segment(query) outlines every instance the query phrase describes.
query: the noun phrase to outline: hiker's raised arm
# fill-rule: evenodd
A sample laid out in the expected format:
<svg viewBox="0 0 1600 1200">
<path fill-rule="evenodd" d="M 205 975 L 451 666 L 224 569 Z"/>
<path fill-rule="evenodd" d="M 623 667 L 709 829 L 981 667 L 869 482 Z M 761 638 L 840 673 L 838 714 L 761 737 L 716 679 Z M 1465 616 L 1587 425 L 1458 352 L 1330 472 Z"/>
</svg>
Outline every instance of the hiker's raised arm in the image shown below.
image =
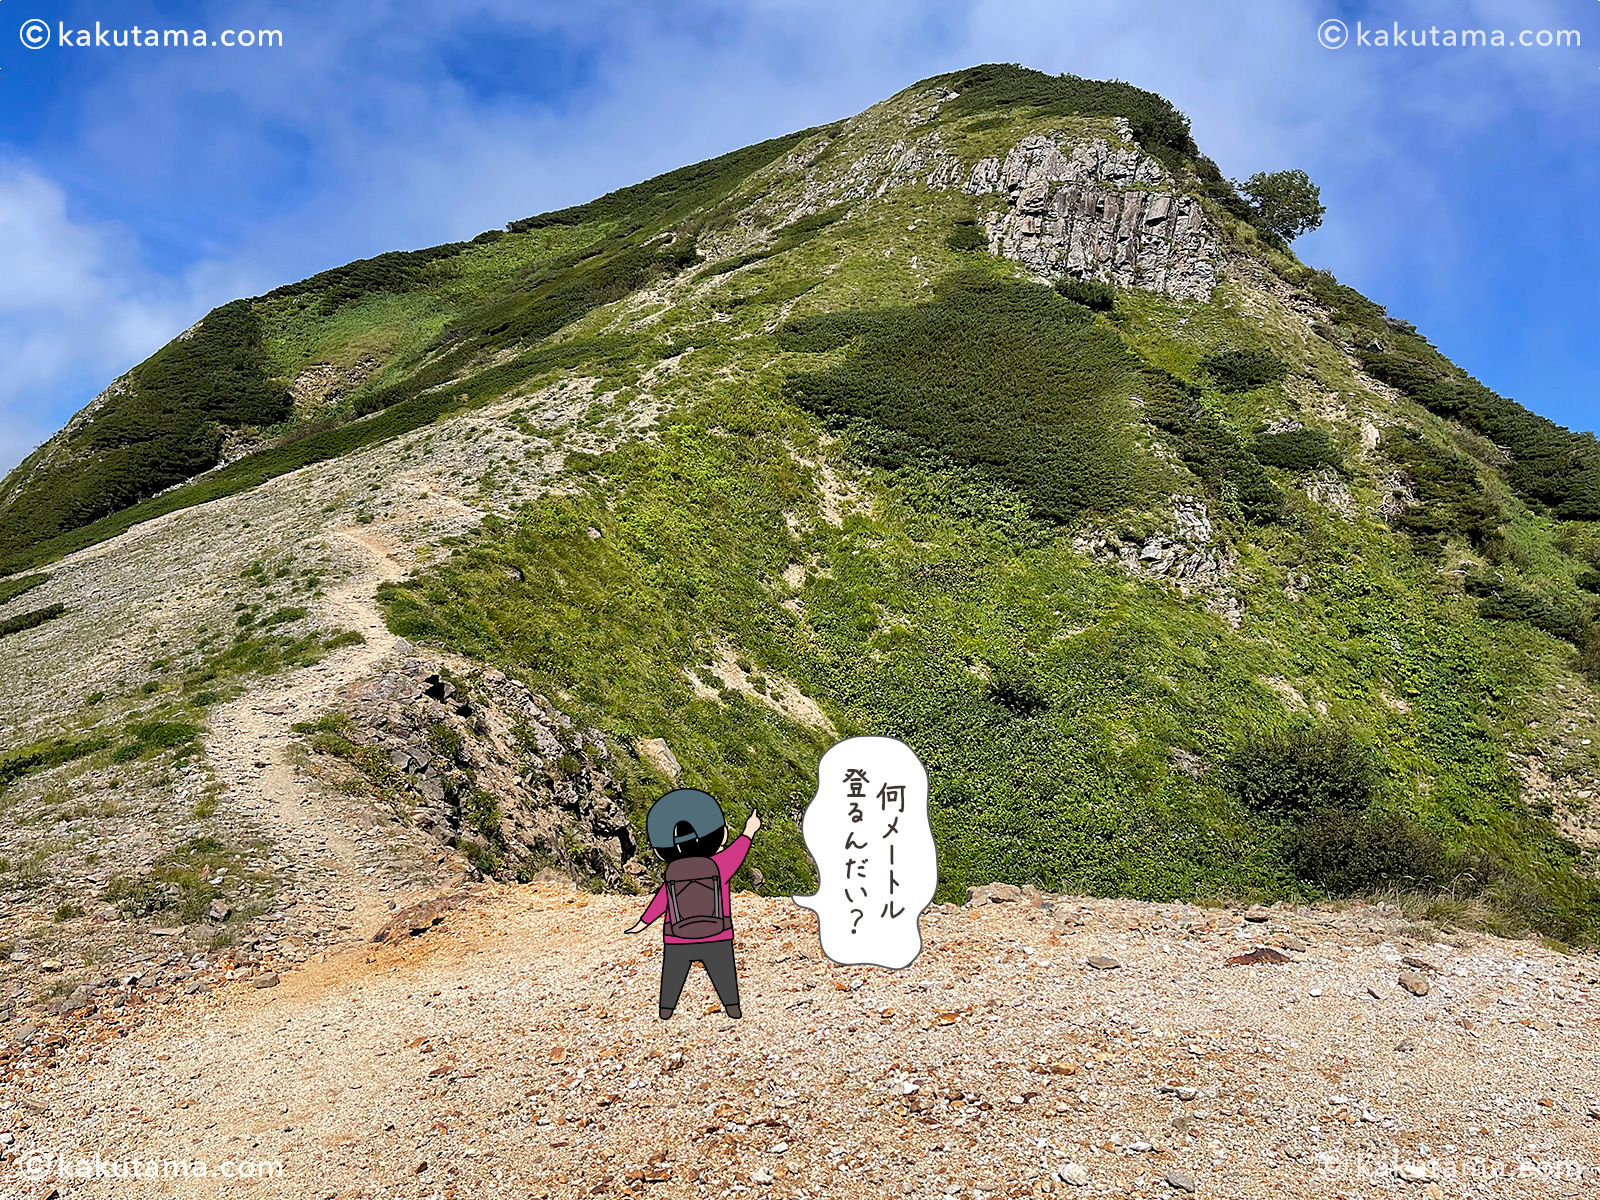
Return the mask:
<svg viewBox="0 0 1600 1200">
<path fill-rule="evenodd" d="M 749 838 L 753 838 L 754 834 L 759 830 L 761 823 L 759 816 L 756 812 L 752 811 L 743 828 L 743 836 Z"/>
</svg>

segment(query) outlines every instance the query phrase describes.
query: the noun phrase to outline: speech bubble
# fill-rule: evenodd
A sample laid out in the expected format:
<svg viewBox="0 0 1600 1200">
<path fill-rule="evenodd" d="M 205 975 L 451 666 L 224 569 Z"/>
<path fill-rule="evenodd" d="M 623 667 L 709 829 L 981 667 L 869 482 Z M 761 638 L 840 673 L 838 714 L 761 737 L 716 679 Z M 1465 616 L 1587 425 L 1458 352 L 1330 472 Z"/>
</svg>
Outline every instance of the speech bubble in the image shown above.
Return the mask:
<svg viewBox="0 0 1600 1200">
<path fill-rule="evenodd" d="M 926 770 L 910 746 L 890 737 L 854 737 L 837 743 L 824 754 L 818 766 L 818 791 L 803 817 L 802 830 L 807 847 L 818 868 L 820 883 L 816 895 L 791 897 L 797 905 L 817 913 L 821 945 L 828 958 L 841 965 L 871 964 L 899 970 L 911 964 L 921 951 L 920 918 L 937 886 L 937 854 L 928 819 L 928 784 Z"/>
</svg>

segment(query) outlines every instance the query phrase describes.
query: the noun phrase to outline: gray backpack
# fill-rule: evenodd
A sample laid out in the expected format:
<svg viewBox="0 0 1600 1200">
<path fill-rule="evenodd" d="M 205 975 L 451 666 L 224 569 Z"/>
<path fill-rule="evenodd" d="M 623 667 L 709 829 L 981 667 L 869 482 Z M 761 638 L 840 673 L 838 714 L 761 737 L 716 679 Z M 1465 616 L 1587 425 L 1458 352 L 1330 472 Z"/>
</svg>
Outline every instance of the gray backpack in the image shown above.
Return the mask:
<svg viewBox="0 0 1600 1200">
<path fill-rule="evenodd" d="M 722 882 L 716 863 L 708 857 L 686 857 L 671 862 L 667 867 L 664 884 L 668 908 L 665 932 L 667 936 L 689 939 L 704 939 L 731 930 L 731 917 L 724 911 Z"/>
</svg>

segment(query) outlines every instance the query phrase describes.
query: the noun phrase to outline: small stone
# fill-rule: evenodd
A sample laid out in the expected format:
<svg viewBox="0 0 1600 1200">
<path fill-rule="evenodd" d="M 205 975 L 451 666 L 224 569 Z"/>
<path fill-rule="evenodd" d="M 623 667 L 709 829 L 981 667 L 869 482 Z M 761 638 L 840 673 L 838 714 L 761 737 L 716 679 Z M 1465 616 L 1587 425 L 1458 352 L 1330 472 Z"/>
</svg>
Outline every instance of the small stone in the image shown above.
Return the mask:
<svg viewBox="0 0 1600 1200">
<path fill-rule="evenodd" d="M 1226 961 L 1226 965 L 1235 966 L 1245 966 L 1265 964 L 1284 964 L 1291 961 L 1286 955 L 1269 946 L 1259 946 L 1241 955 L 1229 957 Z"/>
<path fill-rule="evenodd" d="M 1085 1186 L 1090 1178 L 1085 1167 L 1075 1162 L 1070 1162 L 1057 1167 L 1055 1171 L 1056 1178 L 1062 1182 L 1075 1186 Z"/>
<path fill-rule="evenodd" d="M 982 886 L 969 886 L 967 905 L 973 906 L 991 903 L 1016 903 L 1024 899 L 1022 889 L 1014 885 L 1002 883 L 993 883 Z"/>
<path fill-rule="evenodd" d="M 219 923 L 225 921 L 231 913 L 231 906 L 219 899 L 212 901 L 207 911 L 207 916 L 209 920 Z"/>
<path fill-rule="evenodd" d="M 1430 1181 L 1433 1177 L 1428 1168 L 1424 1164 L 1407 1162 L 1399 1164 L 1396 1168 L 1396 1174 L 1402 1179 L 1408 1182 L 1419 1183 Z"/>
<path fill-rule="evenodd" d="M 1309 948 L 1307 943 L 1302 939 L 1292 934 L 1283 934 L 1278 937 L 1278 944 L 1284 949 L 1303 953 Z"/>
<path fill-rule="evenodd" d="M 1271 911 L 1265 907 L 1257 905 L 1244 912 L 1244 920 L 1256 923 L 1264 923 L 1271 918 Z"/>
<path fill-rule="evenodd" d="M 39 971 L 47 973 L 60 973 L 63 969 L 63 965 L 60 961 L 51 959 L 44 959 L 39 964 Z"/>
<path fill-rule="evenodd" d="M 1164 1178 L 1167 1185 L 1175 1189 L 1190 1193 L 1195 1193 L 1197 1184 L 1193 1175 L 1180 1169 L 1175 1168 L 1167 1171 Z"/>
<path fill-rule="evenodd" d="M 774 1180 L 773 1173 L 765 1167 L 761 1167 L 756 1169 L 751 1175 L 751 1182 L 764 1185 L 771 1184 Z"/>
<path fill-rule="evenodd" d="M 1120 962 L 1112 958 L 1102 955 L 1092 955 L 1087 958 L 1087 965 L 1096 970 L 1108 970 L 1121 968 Z"/>
<path fill-rule="evenodd" d="M 252 986 L 259 988 L 269 988 L 277 986 L 280 982 L 280 975 L 276 972 L 266 972 L 256 976 L 252 980 Z"/>
<path fill-rule="evenodd" d="M 1416 971 L 1401 972 L 1398 978 L 1399 985 L 1407 991 L 1416 996 L 1421 997 L 1429 994 L 1430 988 L 1428 978 L 1424 973 Z"/>
<path fill-rule="evenodd" d="M 666 741 L 662 738 L 654 738 L 642 739 L 638 744 L 639 757 L 649 764 L 670 780 L 676 781 L 682 773 L 682 768 Z"/>
</svg>

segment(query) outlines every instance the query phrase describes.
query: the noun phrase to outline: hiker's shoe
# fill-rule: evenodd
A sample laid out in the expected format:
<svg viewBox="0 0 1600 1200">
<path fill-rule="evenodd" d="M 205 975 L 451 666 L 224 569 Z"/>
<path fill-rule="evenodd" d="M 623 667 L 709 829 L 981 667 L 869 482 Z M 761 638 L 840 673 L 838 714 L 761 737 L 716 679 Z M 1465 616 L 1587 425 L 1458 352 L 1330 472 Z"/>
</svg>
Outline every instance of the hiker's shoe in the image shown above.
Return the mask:
<svg viewBox="0 0 1600 1200">
<path fill-rule="evenodd" d="M 675 1010 L 670 1008 L 659 1008 L 659 1016 L 661 1020 L 670 1020 Z"/>
<path fill-rule="evenodd" d="M 727 1005 L 725 1011 L 730 1018 L 737 1019 L 742 1018 L 742 1011 L 740 1005 Z"/>
</svg>

